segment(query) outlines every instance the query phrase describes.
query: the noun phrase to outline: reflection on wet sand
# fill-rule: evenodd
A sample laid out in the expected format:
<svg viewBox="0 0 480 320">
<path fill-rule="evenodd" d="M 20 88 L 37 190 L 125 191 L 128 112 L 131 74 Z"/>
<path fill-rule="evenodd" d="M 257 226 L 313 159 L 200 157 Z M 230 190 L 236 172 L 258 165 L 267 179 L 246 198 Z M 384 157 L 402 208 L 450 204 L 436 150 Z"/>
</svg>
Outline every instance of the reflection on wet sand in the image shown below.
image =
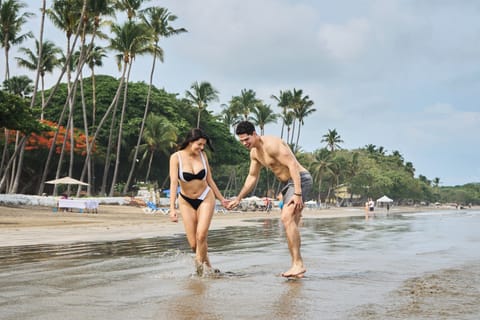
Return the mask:
<svg viewBox="0 0 480 320">
<path fill-rule="evenodd" d="M 285 280 L 283 287 L 283 289 L 276 300 L 275 299 L 271 307 L 272 313 L 271 319 L 287 319 L 304 318 L 304 313 L 306 306 L 303 301 L 309 297 L 304 296 L 304 279 L 300 280 Z"/>
<path fill-rule="evenodd" d="M 278 320 L 323 318 L 332 319 L 477 319 L 480 309 L 480 255 L 479 248 L 480 211 L 461 214 L 454 212 L 440 215 L 418 215 L 379 217 L 365 221 L 364 217 L 328 219 L 304 219 L 302 229 L 302 251 L 308 270 L 305 279 L 291 281 L 283 279 L 279 274 L 291 263 L 281 223 L 276 218 L 258 219 L 256 225 L 230 227 L 209 232 L 210 257 L 213 265 L 223 272 L 214 277 L 195 277 L 193 258 L 184 236 L 105 242 L 74 243 L 67 245 L 43 245 L 0 248 L 0 312 L 2 320 L 25 319 L 75 319 L 96 318 L 104 320 L 117 319 L 266 319 Z"/>
<path fill-rule="evenodd" d="M 159 315 L 166 316 L 165 319 L 214 319 L 216 318 L 213 313 L 213 309 L 209 300 L 205 295 L 208 290 L 209 283 L 199 278 L 194 278 L 192 275 L 192 278 L 182 283 L 182 285 L 178 293 L 166 301 L 167 312 L 159 312 Z"/>
</svg>

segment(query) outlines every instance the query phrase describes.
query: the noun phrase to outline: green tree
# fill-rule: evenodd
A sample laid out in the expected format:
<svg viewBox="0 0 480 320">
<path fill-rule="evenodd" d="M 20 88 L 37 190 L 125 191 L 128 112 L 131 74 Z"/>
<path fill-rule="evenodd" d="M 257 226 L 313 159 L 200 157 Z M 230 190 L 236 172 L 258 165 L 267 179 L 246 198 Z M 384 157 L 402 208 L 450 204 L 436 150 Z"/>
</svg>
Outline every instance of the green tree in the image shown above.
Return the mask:
<svg viewBox="0 0 480 320">
<path fill-rule="evenodd" d="M 33 13 L 25 12 L 21 13 L 21 10 L 26 7 L 26 3 L 16 0 L 5 0 L 0 2 L 0 41 L 5 53 L 5 80 L 8 80 L 10 76 L 9 71 L 9 52 L 12 46 L 20 44 L 27 39 L 33 37 L 33 32 L 21 33 L 22 26 L 26 23 L 28 18 L 34 15 Z"/>
<path fill-rule="evenodd" d="M 242 89 L 240 95 L 232 97 L 230 103 L 230 107 L 233 112 L 238 115 L 242 115 L 244 120 L 249 120 L 249 116 L 252 111 L 261 101 L 256 98 L 256 92 L 251 89 Z"/>
<path fill-rule="evenodd" d="M 118 52 L 116 56 L 119 67 L 123 64 L 122 78 L 126 75 L 125 84 L 123 95 L 123 102 L 118 129 L 116 153 L 114 170 L 110 192 L 110 196 L 113 196 L 115 186 L 118 175 L 118 170 L 120 162 L 120 153 L 121 149 L 123 125 L 127 103 L 128 89 L 128 84 L 131 70 L 135 57 L 147 53 L 152 52 L 152 47 L 150 46 L 152 34 L 150 32 L 144 24 L 139 24 L 129 21 L 122 25 L 113 24 L 112 31 L 115 35 L 111 40 L 110 48 Z"/>
<path fill-rule="evenodd" d="M 322 181 L 325 175 L 330 175 L 333 173 L 332 168 L 333 166 L 332 155 L 330 151 L 324 148 L 314 152 L 314 156 L 309 169 L 312 174 L 312 178 L 317 182 L 318 186 L 318 200 L 321 204 L 321 193 Z"/>
<path fill-rule="evenodd" d="M 145 177 L 145 182 L 149 181 L 152 163 L 153 163 L 153 158 L 156 153 L 161 153 L 168 155 L 176 145 L 177 137 L 178 133 L 176 128 L 167 118 L 150 113 L 147 119 L 145 129 L 143 135 L 143 139 L 146 143 L 139 146 L 139 151 L 142 155 L 142 164 L 148 157 L 147 171 Z M 132 161 L 136 161 L 135 157 Z"/>
<path fill-rule="evenodd" d="M 327 145 L 331 152 L 333 152 L 338 149 L 341 149 L 340 144 L 344 142 L 341 138 L 341 137 L 336 130 L 337 129 L 329 129 L 327 133 L 322 136 L 322 140 L 319 142 L 325 142 Z"/>
<path fill-rule="evenodd" d="M 208 107 L 208 103 L 212 101 L 217 101 L 219 92 L 208 82 L 205 81 L 200 83 L 195 82 L 190 86 L 191 91 L 187 90 L 186 95 L 187 100 L 194 106 L 198 107 L 197 122 L 197 128 L 201 127 L 200 126 L 200 119 L 202 111 Z"/>
<path fill-rule="evenodd" d="M 114 0 L 114 5 L 117 10 L 122 12 L 126 11 L 128 20 L 131 21 L 136 17 L 138 11 L 140 10 L 141 6 L 144 2 L 148 2 L 150 0 Z"/>
<path fill-rule="evenodd" d="M 298 105 L 294 110 L 295 116 L 298 120 L 298 125 L 299 123 L 297 134 L 296 144 L 294 144 L 298 147 L 300 135 L 301 128 L 304 124 L 304 119 L 308 116 L 315 112 L 316 110 L 317 109 L 313 108 L 314 101 L 310 100 L 308 95 L 303 97 Z"/>
<path fill-rule="evenodd" d="M 281 116 L 282 120 L 281 135 L 280 134 L 281 139 L 283 139 L 285 124 L 285 119 L 287 116 L 288 109 L 291 103 L 292 97 L 292 92 L 289 90 L 283 91 L 281 89 L 278 96 L 272 95 L 271 94 L 271 98 L 277 101 L 277 106 L 281 108 L 282 110 Z"/>
<path fill-rule="evenodd" d="M 42 121 L 44 117 L 45 97 L 45 77 L 46 73 L 51 73 L 55 67 L 60 66 L 60 58 L 59 56 L 63 51 L 58 47 L 51 41 L 45 41 L 42 46 L 41 59 L 39 56 L 40 48 L 40 44 L 38 40 L 35 40 L 35 44 L 36 48 L 35 52 L 28 48 L 23 47 L 19 49 L 19 52 L 24 54 L 25 58 L 20 57 L 16 57 L 17 62 L 19 66 L 23 66 L 29 70 L 33 71 L 37 70 L 37 66 L 39 66 L 39 70 L 41 81 L 41 93 L 42 97 L 41 112 L 41 117 Z"/>
<path fill-rule="evenodd" d="M 232 133 L 234 136 L 234 127 L 240 120 L 238 116 L 228 105 L 222 103 L 221 107 L 222 109 L 219 116 L 219 119 L 230 128 L 232 128 Z"/>
<path fill-rule="evenodd" d="M 254 123 L 260 128 L 260 135 L 264 135 L 264 129 L 266 124 L 270 123 L 274 123 L 277 121 L 278 115 L 273 112 L 272 108 L 268 105 L 262 103 L 258 103 L 252 110 Z"/>
<path fill-rule="evenodd" d="M 135 150 L 134 159 L 136 159 L 147 116 L 149 111 L 150 101 L 153 84 L 153 77 L 155 72 L 156 60 L 158 59 L 163 62 L 163 51 L 159 44 L 161 38 L 165 36 L 165 38 L 187 32 L 187 30 L 183 28 L 176 29 L 169 24 L 178 18 L 167 10 L 169 9 L 158 7 L 152 7 L 142 11 L 142 20 L 151 33 L 152 34 L 151 43 L 153 55 L 152 68 L 151 68 L 148 92 L 144 110 L 144 114 L 142 120 Z M 132 161 L 128 177 L 123 190 L 125 194 L 129 187 L 136 165 L 136 161 Z"/>
<path fill-rule="evenodd" d="M 3 88 L 8 92 L 21 97 L 24 98 L 30 95 L 33 91 L 32 80 L 28 77 L 24 75 L 22 76 L 14 76 L 9 79 L 4 81 L 3 84 Z"/>
</svg>

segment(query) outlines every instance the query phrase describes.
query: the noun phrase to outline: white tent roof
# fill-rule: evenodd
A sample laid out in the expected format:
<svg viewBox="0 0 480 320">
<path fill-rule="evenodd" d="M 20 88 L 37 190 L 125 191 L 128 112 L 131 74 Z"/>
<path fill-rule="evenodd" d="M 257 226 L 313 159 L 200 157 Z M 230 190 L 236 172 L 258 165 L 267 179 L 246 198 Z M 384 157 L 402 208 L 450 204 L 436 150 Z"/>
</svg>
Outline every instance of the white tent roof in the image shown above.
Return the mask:
<svg viewBox="0 0 480 320">
<path fill-rule="evenodd" d="M 88 183 L 85 183 L 81 181 L 77 180 L 67 176 L 68 177 L 65 177 L 48 181 L 44 182 L 50 184 L 62 184 L 79 185 L 88 185 Z"/>
<path fill-rule="evenodd" d="M 375 201 L 377 202 L 392 202 L 394 201 L 385 195 L 380 198 Z"/>
</svg>

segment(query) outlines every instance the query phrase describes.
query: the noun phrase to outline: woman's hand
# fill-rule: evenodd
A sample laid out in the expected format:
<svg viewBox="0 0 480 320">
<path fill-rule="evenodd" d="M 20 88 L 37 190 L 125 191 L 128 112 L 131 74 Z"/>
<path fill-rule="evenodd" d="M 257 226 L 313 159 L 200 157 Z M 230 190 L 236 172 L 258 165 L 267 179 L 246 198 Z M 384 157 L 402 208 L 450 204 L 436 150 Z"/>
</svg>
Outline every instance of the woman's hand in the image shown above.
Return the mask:
<svg viewBox="0 0 480 320">
<path fill-rule="evenodd" d="M 169 214 L 171 222 L 178 222 L 178 218 L 177 214 L 176 209 L 170 209 Z"/>
<path fill-rule="evenodd" d="M 230 201 L 231 200 L 223 199 L 221 202 L 223 207 L 226 208 L 228 208 Z"/>
</svg>

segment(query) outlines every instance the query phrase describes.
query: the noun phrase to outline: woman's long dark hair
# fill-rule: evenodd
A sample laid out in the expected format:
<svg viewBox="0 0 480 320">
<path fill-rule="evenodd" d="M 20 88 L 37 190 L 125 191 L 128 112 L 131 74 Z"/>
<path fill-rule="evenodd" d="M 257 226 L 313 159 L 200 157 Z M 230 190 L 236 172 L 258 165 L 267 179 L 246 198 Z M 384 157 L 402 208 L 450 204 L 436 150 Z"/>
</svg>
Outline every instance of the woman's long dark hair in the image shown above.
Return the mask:
<svg viewBox="0 0 480 320">
<path fill-rule="evenodd" d="M 193 142 L 198 140 L 202 138 L 206 140 L 206 144 L 212 152 L 213 150 L 214 152 L 210 139 L 202 129 L 198 128 L 194 128 L 189 131 L 186 136 L 184 142 L 180 145 L 179 150 L 182 150 L 186 148 L 190 142 Z"/>
</svg>

